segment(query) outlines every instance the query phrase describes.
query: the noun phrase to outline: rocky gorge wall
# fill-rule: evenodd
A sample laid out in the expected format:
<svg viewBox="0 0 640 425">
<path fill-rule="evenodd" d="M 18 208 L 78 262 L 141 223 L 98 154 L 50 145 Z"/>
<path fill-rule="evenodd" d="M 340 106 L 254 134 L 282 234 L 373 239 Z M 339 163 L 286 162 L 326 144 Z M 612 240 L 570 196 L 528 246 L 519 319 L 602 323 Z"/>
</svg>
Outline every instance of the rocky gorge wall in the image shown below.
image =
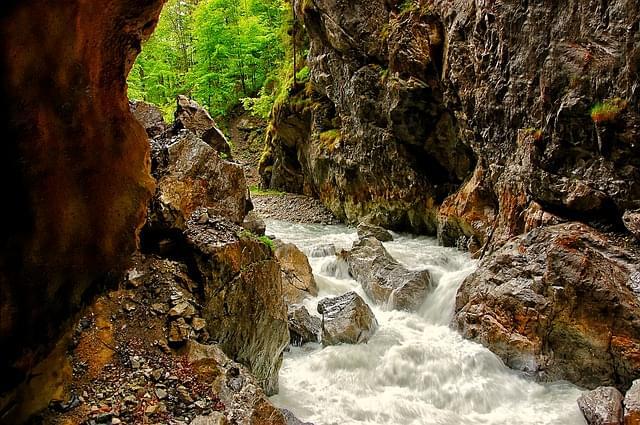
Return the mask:
<svg viewBox="0 0 640 425">
<path fill-rule="evenodd" d="M 310 37 L 309 63 L 313 93 L 303 115 L 292 113 L 299 99 L 273 113 L 273 131 L 268 141 L 273 158 L 264 178 L 267 185 L 314 193 L 339 216 L 355 222 L 367 216 L 382 225 L 436 234 L 447 244 L 454 244 L 461 236 L 474 240 L 471 247 L 476 249 L 492 238 L 498 244 L 524 231 L 543 216 L 542 210 L 568 217 L 620 227 L 623 212 L 639 208 L 638 142 L 638 70 L 640 58 L 637 2 L 629 1 L 600 2 L 583 0 L 566 3 L 523 4 L 515 1 L 482 2 L 470 1 L 341 2 L 318 0 L 295 3 L 298 17 L 303 20 Z M 600 102 L 611 114 L 591 117 L 591 109 Z"/>
<path fill-rule="evenodd" d="M 289 103 L 274 109 L 262 172 L 264 185 L 315 194 L 338 216 L 350 222 L 368 221 L 388 227 L 437 235 L 444 245 L 465 247 L 481 260 L 478 271 L 466 280 L 458 294 L 454 324 L 465 336 L 487 345 L 509 365 L 543 379 L 567 379 L 587 387 L 610 384 L 625 391 L 640 374 L 640 347 L 638 295 L 638 211 L 640 207 L 640 84 L 640 5 L 634 0 L 546 2 L 446 0 L 422 1 L 357 1 L 314 0 L 296 2 L 297 17 L 304 22 L 310 41 L 308 61 L 311 79 L 304 91 L 293 87 Z"/>
<path fill-rule="evenodd" d="M 58 337 L 66 331 L 68 320 L 90 296 L 107 283 L 116 280 L 114 270 L 121 270 L 136 247 L 137 233 L 143 224 L 146 207 L 153 185 L 149 172 L 149 148 L 144 130 L 129 113 L 126 91 L 126 77 L 143 40 L 153 32 L 163 0 L 128 1 L 106 0 L 100 2 L 27 0 L 3 2 L 0 20 L 1 45 L 0 62 L 3 130 L 1 182 L 6 211 L 0 246 L 0 371 L 1 415 L 14 406 L 4 396 L 6 391 L 33 374 L 32 369 L 51 349 Z"/>
</svg>

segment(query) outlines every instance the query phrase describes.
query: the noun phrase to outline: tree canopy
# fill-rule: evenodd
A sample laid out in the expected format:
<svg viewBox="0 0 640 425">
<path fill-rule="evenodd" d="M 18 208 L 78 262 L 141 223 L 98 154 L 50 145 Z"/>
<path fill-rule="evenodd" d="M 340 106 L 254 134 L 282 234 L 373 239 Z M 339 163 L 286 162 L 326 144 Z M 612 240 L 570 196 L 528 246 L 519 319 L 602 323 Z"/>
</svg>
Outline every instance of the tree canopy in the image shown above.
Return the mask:
<svg viewBox="0 0 640 425">
<path fill-rule="evenodd" d="M 128 81 L 130 98 L 144 100 L 158 105 L 167 110 L 171 109 L 178 94 L 187 94 L 207 107 L 214 116 L 224 114 L 243 99 L 256 96 L 265 85 L 287 62 L 285 48 L 288 42 L 287 28 L 291 19 L 291 7 L 285 0 L 169 0 L 164 8 L 155 33 L 145 45 L 133 68 Z"/>
</svg>

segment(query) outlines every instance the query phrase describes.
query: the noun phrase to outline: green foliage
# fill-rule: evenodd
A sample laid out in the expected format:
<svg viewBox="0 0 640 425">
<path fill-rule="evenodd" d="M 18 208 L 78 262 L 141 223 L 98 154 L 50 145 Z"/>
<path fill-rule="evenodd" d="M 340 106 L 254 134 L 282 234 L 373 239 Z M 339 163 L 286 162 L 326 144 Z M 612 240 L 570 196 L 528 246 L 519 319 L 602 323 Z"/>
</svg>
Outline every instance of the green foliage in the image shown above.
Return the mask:
<svg viewBox="0 0 640 425">
<path fill-rule="evenodd" d="M 272 239 L 267 236 L 262 236 L 258 237 L 259 240 L 268 247 L 269 247 L 271 251 L 275 251 L 275 245 Z"/>
<path fill-rule="evenodd" d="M 608 99 L 601 103 L 597 103 L 591 110 L 591 118 L 596 124 L 614 121 L 620 114 L 623 111 L 627 108 L 628 102 L 620 98 L 614 98 L 612 99 Z"/>
<path fill-rule="evenodd" d="M 225 114 L 242 99 L 258 94 L 269 78 L 286 61 L 282 34 L 288 23 L 291 8 L 286 0 L 169 0 L 165 6 L 155 33 L 145 45 L 129 77 L 129 96 L 151 102 L 161 106 L 172 105 L 177 94 L 187 94 L 203 105 L 215 116 Z M 258 105 L 255 109 L 266 110 L 268 105 Z"/>
</svg>

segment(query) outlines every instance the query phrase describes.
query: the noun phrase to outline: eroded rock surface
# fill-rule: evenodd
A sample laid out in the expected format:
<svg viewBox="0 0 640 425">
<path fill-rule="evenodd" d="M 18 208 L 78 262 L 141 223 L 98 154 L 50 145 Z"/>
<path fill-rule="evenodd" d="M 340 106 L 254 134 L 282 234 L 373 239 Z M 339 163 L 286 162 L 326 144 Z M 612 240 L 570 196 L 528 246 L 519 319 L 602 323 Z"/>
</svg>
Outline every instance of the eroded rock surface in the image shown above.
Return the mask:
<svg viewBox="0 0 640 425">
<path fill-rule="evenodd" d="M 380 241 L 371 237 L 356 242 L 351 250 L 342 254 L 348 265 L 350 274 L 361 284 L 366 294 L 375 302 L 382 305 L 386 305 L 393 309 L 415 311 L 423 304 L 429 291 L 432 287 L 431 275 L 428 270 L 416 271 L 408 270 L 394 259 L 386 250 Z"/>
<path fill-rule="evenodd" d="M 585 387 L 614 386 L 625 391 L 640 372 L 640 274 L 637 247 L 623 248 L 616 240 L 585 225 L 573 222 L 534 230 L 509 242 L 490 257 L 481 262 L 477 270 L 465 280 L 457 295 L 455 323 L 465 337 L 481 342 L 501 357 L 509 367 L 530 372 L 544 379 L 566 379 Z"/>
<path fill-rule="evenodd" d="M 219 343 L 221 348 L 233 359 L 247 366 L 268 395 L 277 392 L 278 371 L 282 362 L 283 352 L 289 342 L 287 310 L 284 302 L 280 266 L 269 247 L 254 237 L 243 234 L 241 227 L 222 219 L 211 216 L 203 220 L 203 210 L 197 210 L 187 224 L 185 235 L 190 257 L 203 280 L 203 316 L 206 321 L 209 334 Z"/>
<path fill-rule="evenodd" d="M 623 418 L 623 408 L 622 406 L 623 396 L 615 387 L 599 387 L 596 389 L 585 393 L 578 398 L 578 404 L 587 421 L 588 425 L 621 425 Z"/>
<path fill-rule="evenodd" d="M 309 262 L 305 254 L 293 244 L 275 240 L 276 247 L 274 253 L 280 264 L 282 272 L 283 293 L 285 302 L 289 305 L 300 303 L 306 297 L 318 295 L 318 288 Z"/>
<path fill-rule="evenodd" d="M 338 297 L 330 298 L 326 298 L 320 301 L 317 308 L 319 313 L 322 314 L 322 341 L 323 345 L 334 345 L 342 343 L 355 344 L 368 342 L 378 328 L 378 323 L 373 313 L 370 308 L 362 298 L 354 292 L 349 292 Z"/>
</svg>

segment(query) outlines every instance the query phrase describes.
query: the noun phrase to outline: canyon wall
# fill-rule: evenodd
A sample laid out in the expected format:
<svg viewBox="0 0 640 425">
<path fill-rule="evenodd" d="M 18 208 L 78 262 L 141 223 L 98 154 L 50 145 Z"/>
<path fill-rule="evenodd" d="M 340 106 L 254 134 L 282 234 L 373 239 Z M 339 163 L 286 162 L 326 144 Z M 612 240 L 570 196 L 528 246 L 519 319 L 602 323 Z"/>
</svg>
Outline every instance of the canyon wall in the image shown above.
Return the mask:
<svg viewBox="0 0 640 425">
<path fill-rule="evenodd" d="M 4 2 L 0 20 L 1 44 L 0 55 L 3 134 L 0 176 L 5 205 L 5 222 L 0 240 L 0 373 L 2 377 L 0 412 L 3 416 L 12 406 L 4 392 L 28 378 L 34 378 L 31 370 L 50 350 L 57 338 L 68 328 L 67 321 L 91 295 L 117 278 L 112 271 L 122 269 L 136 246 L 137 233 L 142 225 L 153 182 L 149 174 L 149 148 L 145 131 L 130 115 L 126 93 L 126 77 L 144 39 L 153 32 L 163 0 L 124 1 L 120 0 L 86 1 L 58 1 L 28 0 Z"/>
</svg>

